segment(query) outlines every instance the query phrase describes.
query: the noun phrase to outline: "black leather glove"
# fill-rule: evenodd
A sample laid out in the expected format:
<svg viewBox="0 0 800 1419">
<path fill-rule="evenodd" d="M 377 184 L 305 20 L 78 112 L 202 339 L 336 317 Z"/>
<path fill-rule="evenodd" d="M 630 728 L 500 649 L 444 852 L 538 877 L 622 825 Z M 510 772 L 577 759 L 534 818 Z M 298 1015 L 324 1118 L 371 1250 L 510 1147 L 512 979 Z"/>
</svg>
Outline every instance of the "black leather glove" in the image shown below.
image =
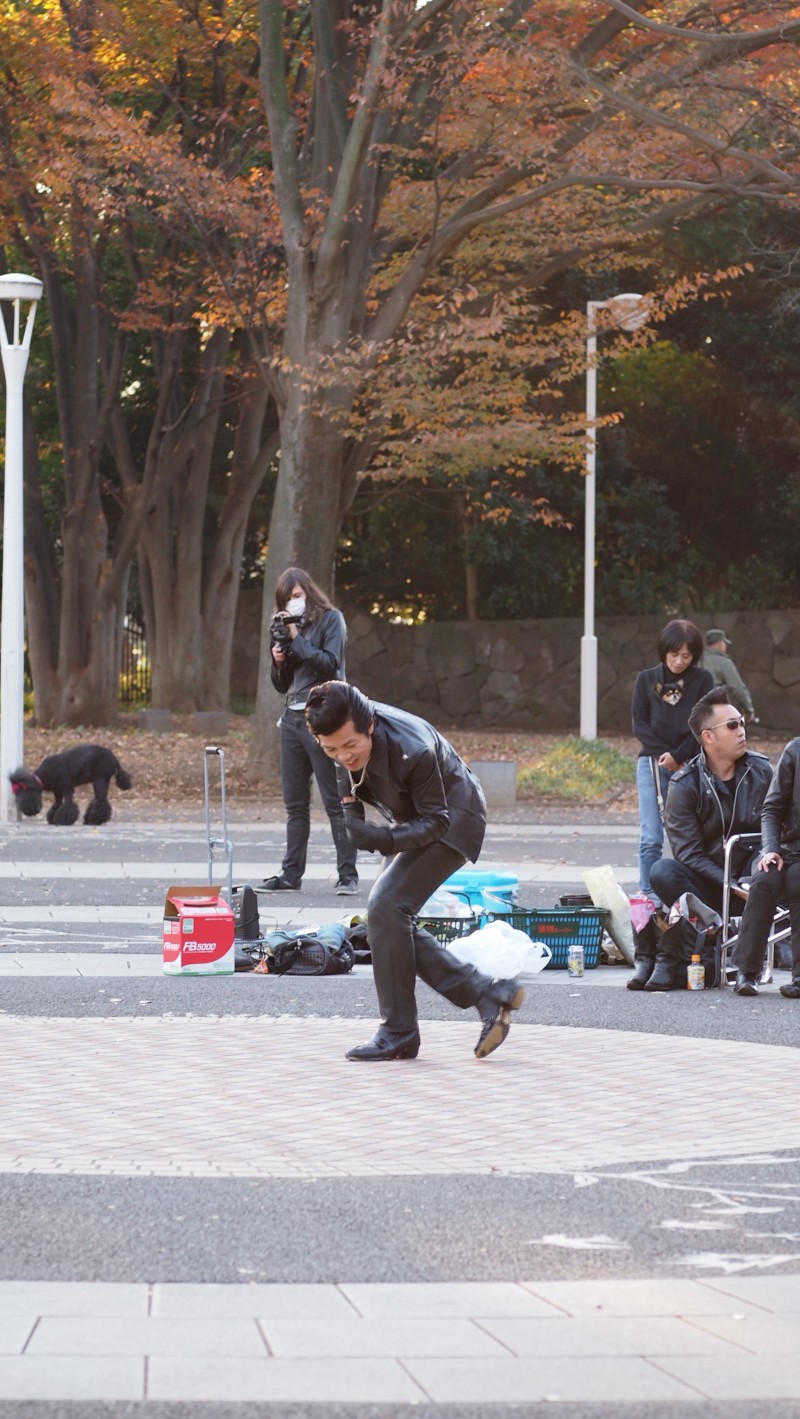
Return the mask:
<svg viewBox="0 0 800 1419">
<path fill-rule="evenodd" d="M 342 805 L 345 817 L 345 821 L 357 820 L 364 821 L 365 817 L 365 811 L 363 802 L 357 798 L 352 798 L 342 802 Z"/>
<path fill-rule="evenodd" d="M 346 813 L 345 818 L 346 828 L 350 839 L 357 848 L 372 851 L 378 851 L 384 856 L 390 855 L 393 851 L 393 843 L 391 830 L 388 826 L 365 822 L 354 814 Z"/>
</svg>

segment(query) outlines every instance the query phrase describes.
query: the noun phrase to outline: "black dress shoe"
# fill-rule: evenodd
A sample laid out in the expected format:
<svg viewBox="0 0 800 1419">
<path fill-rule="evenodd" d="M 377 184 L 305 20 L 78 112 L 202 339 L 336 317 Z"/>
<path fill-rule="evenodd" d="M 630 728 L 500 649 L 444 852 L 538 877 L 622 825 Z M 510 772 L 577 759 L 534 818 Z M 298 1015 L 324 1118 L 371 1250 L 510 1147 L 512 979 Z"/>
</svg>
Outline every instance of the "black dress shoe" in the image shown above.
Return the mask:
<svg viewBox="0 0 800 1419">
<path fill-rule="evenodd" d="M 800 999 L 800 979 L 792 979 L 792 981 L 784 985 L 780 986 L 780 994 L 786 998 L 795 999 Z"/>
<path fill-rule="evenodd" d="M 494 979 L 490 983 L 486 991 L 475 1004 L 481 1018 L 483 1027 L 474 1051 L 477 1058 L 484 1058 L 499 1047 L 508 1036 L 510 1025 L 509 1012 L 520 1008 L 525 996 L 525 990 L 516 979 Z"/>
<path fill-rule="evenodd" d="M 749 996 L 756 996 L 758 993 L 758 981 L 755 975 L 738 971 L 735 987 L 735 992 L 740 995 Z"/>
<path fill-rule="evenodd" d="M 402 1033 L 393 1032 L 380 1027 L 371 1040 L 353 1048 L 346 1053 L 346 1058 L 356 1060 L 396 1060 L 417 1058 L 420 1046 L 420 1036 L 418 1030 Z"/>
</svg>

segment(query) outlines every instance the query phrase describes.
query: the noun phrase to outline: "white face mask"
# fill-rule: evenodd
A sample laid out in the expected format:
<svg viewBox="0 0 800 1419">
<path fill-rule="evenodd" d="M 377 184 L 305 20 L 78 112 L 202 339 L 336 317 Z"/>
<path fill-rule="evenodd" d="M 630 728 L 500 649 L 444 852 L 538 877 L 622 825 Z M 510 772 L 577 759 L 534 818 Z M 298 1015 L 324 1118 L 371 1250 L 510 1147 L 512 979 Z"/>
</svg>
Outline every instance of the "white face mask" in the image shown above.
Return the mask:
<svg viewBox="0 0 800 1419">
<path fill-rule="evenodd" d="M 306 597 L 293 597 L 286 602 L 286 612 L 291 616 L 304 616 L 306 608 Z"/>
</svg>

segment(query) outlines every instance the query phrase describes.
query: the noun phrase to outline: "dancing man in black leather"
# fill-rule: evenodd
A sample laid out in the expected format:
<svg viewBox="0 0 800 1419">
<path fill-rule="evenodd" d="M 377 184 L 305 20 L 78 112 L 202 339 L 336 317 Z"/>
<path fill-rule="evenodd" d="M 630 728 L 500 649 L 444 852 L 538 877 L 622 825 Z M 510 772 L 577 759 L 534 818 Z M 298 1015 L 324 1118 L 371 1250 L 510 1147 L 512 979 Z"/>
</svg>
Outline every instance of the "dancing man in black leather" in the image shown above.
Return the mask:
<svg viewBox="0 0 800 1419">
<path fill-rule="evenodd" d="M 450 743 L 425 720 L 394 707 L 368 701 L 360 691 L 343 681 L 332 681 L 311 689 L 305 706 L 308 727 L 326 754 L 335 761 L 348 833 L 357 848 L 380 852 L 386 860 L 368 898 L 367 925 L 381 1024 L 373 1039 L 348 1051 L 346 1058 L 358 1060 L 415 1059 L 420 1045 L 415 989 L 417 976 L 459 1008 L 476 1007 L 482 1026 L 475 1053 L 481 1059 L 501 1045 L 509 1032 L 509 1012 L 520 1007 L 525 992 L 516 979 L 493 979 L 459 960 L 416 923 L 416 915 L 433 892 L 454 872 L 478 857 L 486 830 L 486 803 L 479 783 Z M 364 804 L 375 806 L 384 822 L 366 820 Z"/>
<path fill-rule="evenodd" d="M 786 901 L 789 907 L 792 961 L 792 978 L 790 983 L 780 987 L 780 993 L 787 998 L 800 998 L 800 736 L 787 743 L 776 766 L 763 805 L 761 817 L 762 854 L 752 880 L 734 953 L 734 962 L 737 968 L 736 993 L 751 996 L 756 994 L 769 933 L 778 903 Z"/>
</svg>

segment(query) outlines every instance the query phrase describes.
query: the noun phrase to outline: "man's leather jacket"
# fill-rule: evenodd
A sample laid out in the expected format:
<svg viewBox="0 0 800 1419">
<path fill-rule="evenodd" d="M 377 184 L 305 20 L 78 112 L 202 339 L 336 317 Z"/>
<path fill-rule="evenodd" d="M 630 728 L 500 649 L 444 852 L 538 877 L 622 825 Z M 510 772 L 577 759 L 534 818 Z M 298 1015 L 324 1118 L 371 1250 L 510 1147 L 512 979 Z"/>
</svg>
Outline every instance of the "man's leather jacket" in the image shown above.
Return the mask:
<svg viewBox="0 0 800 1419">
<path fill-rule="evenodd" d="M 796 861 L 800 855 L 800 737 L 791 740 L 784 749 L 780 757 L 764 802 L 762 814 L 762 839 L 764 852 L 777 852 L 790 861 Z"/>
<path fill-rule="evenodd" d="M 772 777 L 772 767 L 766 755 L 748 750 L 737 763 L 733 787 L 733 803 L 719 795 L 714 779 L 702 751 L 688 764 L 674 774 L 669 784 L 665 809 L 665 825 L 675 859 L 692 868 L 702 877 L 722 887 L 723 881 L 724 848 L 728 838 L 736 834 L 761 832 L 761 809 Z M 753 854 L 752 844 L 734 849 L 733 874 L 742 873 Z"/>
<path fill-rule="evenodd" d="M 361 781 L 359 772 L 354 775 L 355 789 L 346 770 L 337 764 L 337 777 L 342 798 L 351 796 L 377 807 L 390 824 L 393 852 L 422 847 L 439 840 L 472 861 L 478 858 L 485 832 L 487 809 L 481 785 L 449 742 L 425 720 L 398 708 L 380 703 L 372 703 L 375 716 L 372 751 Z"/>
</svg>

